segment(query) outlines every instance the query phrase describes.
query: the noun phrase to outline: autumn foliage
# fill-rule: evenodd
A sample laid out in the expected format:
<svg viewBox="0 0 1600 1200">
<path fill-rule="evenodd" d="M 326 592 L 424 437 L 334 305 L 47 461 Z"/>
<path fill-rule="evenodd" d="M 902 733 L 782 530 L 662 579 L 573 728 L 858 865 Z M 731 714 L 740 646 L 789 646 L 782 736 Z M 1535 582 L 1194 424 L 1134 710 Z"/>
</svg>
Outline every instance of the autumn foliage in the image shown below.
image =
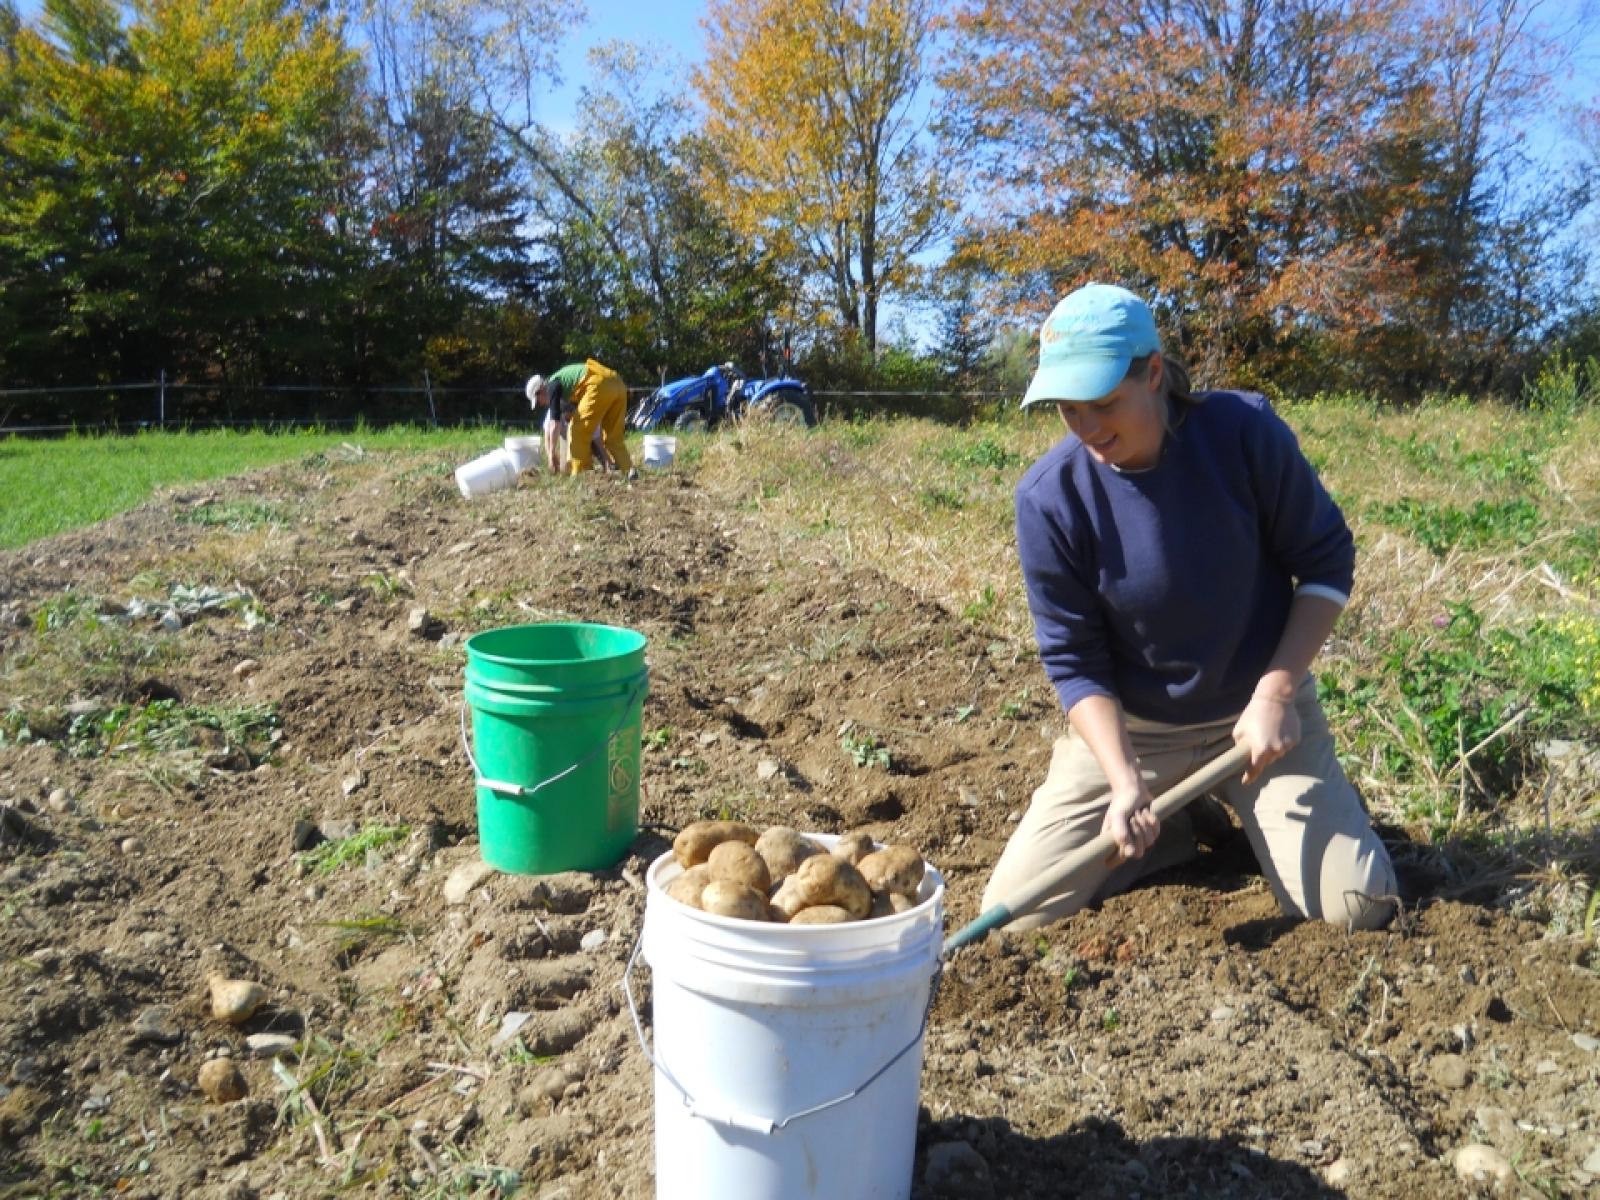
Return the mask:
<svg viewBox="0 0 1600 1200">
<path fill-rule="evenodd" d="M 714 193 L 737 227 L 754 239 L 847 329 L 859 334 L 869 348 L 876 344 L 879 304 L 885 295 L 905 287 L 914 271 L 913 258 L 945 231 L 954 212 L 953 189 L 931 156 L 926 138 L 927 110 L 918 103 L 934 9 L 931 0 L 710 0 L 707 11 L 706 132 L 723 153 L 725 184 Z"/>
<path fill-rule="evenodd" d="M 1154 0 L 979 0 L 955 16 L 955 50 L 944 80 L 958 111 L 951 131 L 973 155 L 977 213 L 961 257 L 993 273 L 1016 312 L 1042 312 L 1059 292 L 1090 277 L 1121 282 L 1152 295 L 1179 347 L 1207 376 L 1309 387 L 1378 383 L 1376 372 L 1428 370 L 1429 298 L 1452 292 L 1477 231 L 1457 217 L 1472 208 L 1474 180 L 1462 177 L 1460 131 L 1441 83 L 1470 70 L 1490 94 L 1499 82 L 1463 46 L 1446 62 L 1417 5 L 1394 0 L 1203 0 L 1181 5 Z"/>
</svg>

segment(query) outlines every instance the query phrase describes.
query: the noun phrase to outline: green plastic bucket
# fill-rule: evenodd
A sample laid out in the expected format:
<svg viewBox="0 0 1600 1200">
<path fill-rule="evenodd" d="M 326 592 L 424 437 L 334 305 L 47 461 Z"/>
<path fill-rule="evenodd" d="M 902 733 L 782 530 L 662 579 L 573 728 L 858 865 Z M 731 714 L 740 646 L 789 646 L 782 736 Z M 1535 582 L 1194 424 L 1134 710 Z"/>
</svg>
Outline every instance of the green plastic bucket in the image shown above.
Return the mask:
<svg viewBox="0 0 1600 1200">
<path fill-rule="evenodd" d="M 646 638 L 634 630 L 598 624 L 552 623 L 509 627 L 479 633 L 467 640 L 465 700 L 471 712 L 471 742 L 466 744 L 466 708 L 462 718 L 464 743 L 474 770 L 481 853 L 485 862 L 504 872 L 527 874 L 610 868 L 624 856 L 638 829 L 642 705 L 647 691 Z"/>
</svg>

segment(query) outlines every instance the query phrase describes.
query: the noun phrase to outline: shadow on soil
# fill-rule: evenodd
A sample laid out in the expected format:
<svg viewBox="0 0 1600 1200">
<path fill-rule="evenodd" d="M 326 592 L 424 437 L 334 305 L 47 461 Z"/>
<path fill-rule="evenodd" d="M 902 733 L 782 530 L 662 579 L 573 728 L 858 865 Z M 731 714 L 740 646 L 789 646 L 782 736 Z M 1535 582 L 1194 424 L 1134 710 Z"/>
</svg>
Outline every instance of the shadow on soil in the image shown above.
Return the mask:
<svg viewBox="0 0 1600 1200">
<path fill-rule="evenodd" d="M 1076 1124 L 1066 1132 L 1048 1137 L 1031 1136 L 1015 1129 L 1003 1118 L 970 1119 L 954 1118 L 920 1127 L 913 1200 L 931 1200 L 935 1197 L 1035 1197 L 1122 1198 L 1137 1195 L 1235 1200 L 1270 1196 L 1287 1200 L 1331 1200 L 1346 1194 L 1330 1186 L 1308 1165 L 1273 1158 L 1245 1143 L 1229 1139 L 1165 1137 L 1141 1142 L 1130 1138 L 1117 1122 L 1090 1119 Z M 963 1144 L 975 1150 L 990 1167 L 987 1176 L 962 1175 L 962 1162 L 978 1162 L 959 1148 Z M 935 1180 L 929 1177 L 929 1161 L 933 1160 Z"/>
</svg>

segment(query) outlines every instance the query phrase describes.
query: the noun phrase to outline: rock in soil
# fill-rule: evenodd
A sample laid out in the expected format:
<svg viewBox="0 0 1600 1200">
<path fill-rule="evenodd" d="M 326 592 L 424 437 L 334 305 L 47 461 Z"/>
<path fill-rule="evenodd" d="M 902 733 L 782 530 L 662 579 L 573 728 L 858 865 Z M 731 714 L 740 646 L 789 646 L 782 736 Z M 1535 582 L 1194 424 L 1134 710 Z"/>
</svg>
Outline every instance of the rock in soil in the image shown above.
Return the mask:
<svg viewBox="0 0 1600 1200">
<path fill-rule="evenodd" d="M 200 1068 L 197 1081 L 200 1090 L 214 1103 L 225 1104 L 244 1098 L 248 1093 L 248 1087 L 242 1074 L 231 1058 L 208 1059 Z"/>
</svg>

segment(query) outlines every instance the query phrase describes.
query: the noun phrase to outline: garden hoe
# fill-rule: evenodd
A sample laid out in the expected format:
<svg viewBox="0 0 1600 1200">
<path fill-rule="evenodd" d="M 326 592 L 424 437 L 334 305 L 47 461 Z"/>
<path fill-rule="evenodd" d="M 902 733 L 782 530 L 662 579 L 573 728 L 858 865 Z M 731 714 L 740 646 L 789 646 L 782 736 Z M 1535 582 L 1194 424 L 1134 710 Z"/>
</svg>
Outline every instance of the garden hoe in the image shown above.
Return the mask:
<svg viewBox="0 0 1600 1200">
<path fill-rule="evenodd" d="M 1029 912 L 1043 900 L 1059 891 L 1081 871 L 1097 862 L 1117 855 L 1118 851 L 1111 833 L 1103 832 L 1092 841 L 1074 851 L 1024 889 L 986 911 L 973 921 L 945 940 L 942 954 L 946 959 L 960 947 L 979 940 L 992 931 Z M 1153 812 L 1162 823 L 1194 799 L 1244 769 L 1249 763 L 1249 749 L 1241 744 L 1199 769 L 1154 800 Z"/>
</svg>

